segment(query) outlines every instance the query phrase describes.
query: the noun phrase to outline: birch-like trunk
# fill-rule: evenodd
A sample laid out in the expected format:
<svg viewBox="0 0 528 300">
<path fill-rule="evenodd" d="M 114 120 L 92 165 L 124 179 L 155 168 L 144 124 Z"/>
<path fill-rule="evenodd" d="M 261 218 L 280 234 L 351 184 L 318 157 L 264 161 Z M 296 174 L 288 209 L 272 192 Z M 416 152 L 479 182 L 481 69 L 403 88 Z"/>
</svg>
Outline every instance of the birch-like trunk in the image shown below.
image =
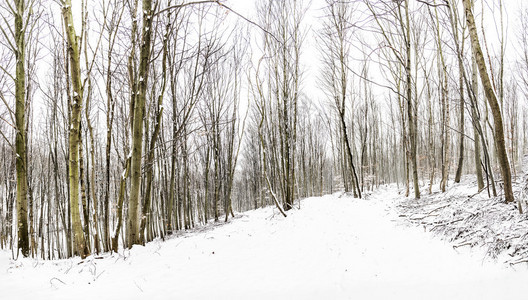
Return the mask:
<svg viewBox="0 0 528 300">
<path fill-rule="evenodd" d="M 80 58 L 79 39 L 76 35 L 73 20 L 71 5 L 71 0 L 67 0 L 63 3 L 62 14 L 65 26 L 65 30 L 67 41 L 67 45 L 70 64 L 70 73 L 73 93 L 70 118 L 71 124 L 69 131 L 69 172 L 70 210 L 72 223 L 73 239 L 74 247 L 73 245 L 74 254 L 78 254 L 83 258 L 87 257 L 90 253 L 86 243 L 82 227 L 79 209 L 79 186 L 80 175 L 79 164 L 80 128 L 82 104 L 82 97 L 83 93 L 82 88 L 80 66 Z"/>
<path fill-rule="evenodd" d="M 23 256 L 29 256 L 28 217 L 28 201 L 27 196 L 28 190 L 27 167 L 27 154 L 26 147 L 27 143 L 26 116 L 26 110 L 25 103 L 26 99 L 25 62 L 26 43 L 25 42 L 25 28 L 23 18 L 25 7 L 25 0 L 16 0 L 15 3 L 16 8 L 15 21 L 16 64 L 15 91 L 15 111 L 16 133 L 15 144 L 16 158 L 16 200 L 18 248 L 22 251 Z"/>
<path fill-rule="evenodd" d="M 468 25 L 471 41 L 472 50 L 478 67 L 483 88 L 493 116 L 494 126 L 495 143 L 497 155 L 503 179 L 505 200 L 508 203 L 514 201 L 511 178 L 510 166 L 508 160 L 505 143 L 502 117 L 500 107 L 491 82 L 488 73 L 483 53 L 480 44 L 474 18 L 471 7 L 470 0 L 463 0 L 463 4 L 465 9 L 466 19 Z"/>
<path fill-rule="evenodd" d="M 143 22 L 142 37 L 140 47 L 140 62 L 138 74 L 139 78 L 137 96 L 135 100 L 133 113 L 134 117 L 132 128 L 131 174 L 131 183 L 128 216 L 127 234 L 128 239 L 127 243 L 128 247 L 140 243 L 139 230 L 138 214 L 140 203 L 141 174 L 142 168 L 143 128 L 143 121 L 145 113 L 145 106 L 149 72 L 151 44 L 152 22 L 152 0 L 143 0 L 142 5 Z"/>
</svg>

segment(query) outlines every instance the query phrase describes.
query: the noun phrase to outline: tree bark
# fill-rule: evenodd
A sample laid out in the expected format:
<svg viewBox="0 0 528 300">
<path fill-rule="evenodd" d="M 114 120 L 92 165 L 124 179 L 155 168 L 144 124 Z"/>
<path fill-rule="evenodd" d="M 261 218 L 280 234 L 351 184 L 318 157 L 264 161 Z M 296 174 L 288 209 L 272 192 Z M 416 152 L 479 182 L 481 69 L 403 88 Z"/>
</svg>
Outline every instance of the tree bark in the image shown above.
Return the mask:
<svg viewBox="0 0 528 300">
<path fill-rule="evenodd" d="M 25 0 L 16 0 L 15 3 L 16 8 L 15 21 L 16 62 L 15 95 L 15 111 L 16 133 L 15 143 L 16 159 L 16 196 L 17 226 L 17 231 L 18 241 L 17 246 L 21 251 L 23 256 L 27 257 L 29 253 L 28 218 L 28 201 L 27 197 L 28 189 L 27 166 L 27 146 L 26 109 L 25 105 L 26 97 L 26 86 L 25 55 L 26 51 L 25 34 L 25 28 L 23 18 L 25 7 Z"/>
<path fill-rule="evenodd" d="M 144 244 L 146 242 L 145 233 L 147 221 L 151 216 L 150 215 L 151 198 L 152 198 L 151 192 L 153 179 L 154 165 L 154 157 L 156 142 L 159 135 L 163 113 L 163 98 L 166 87 L 167 75 L 167 65 L 168 43 L 171 26 L 171 15 L 169 11 L 167 18 L 167 24 L 165 29 L 165 33 L 163 41 L 162 60 L 162 82 L 160 94 L 158 95 L 156 111 L 155 126 L 150 142 L 147 155 L 147 181 L 145 195 L 145 201 L 142 212 L 142 216 L 140 222 L 140 227 L 139 231 L 140 237 L 140 242 Z"/>
<path fill-rule="evenodd" d="M 85 238 L 83 233 L 79 209 L 79 162 L 80 128 L 82 104 L 82 96 L 83 94 L 81 80 L 79 39 L 76 35 L 73 23 L 73 19 L 71 7 L 71 0 L 66 0 L 62 9 L 62 13 L 64 21 L 70 65 L 71 79 L 72 84 L 73 96 L 71 107 L 71 125 L 69 131 L 69 174 L 70 208 L 74 241 L 74 254 L 80 255 L 83 259 L 91 254 L 86 244 Z"/>
<path fill-rule="evenodd" d="M 405 16 L 406 20 L 405 25 L 405 37 L 406 59 L 405 65 L 406 81 L 406 92 L 407 112 L 409 132 L 410 156 L 412 167 L 412 171 L 414 194 L 416 199 L 420 198 L 419 182 L 418 175 L 417 152 L 417 143 L 416 138 L 417 136 L 415 119 L 413 115 L 414 113 L 414 109 L 412 95 L 412 85 L 411 62 L 411 40 L 410 31 L 409 8 L 408 0 L 405 0 Z"/>
<path fill-rule="evenodd" d="M 472 67 L 471 90 L 468 86 L 468 92 L 470 100 L 474 99 L 471 106 L 471 115 L 473 120 L 474 150 L 474 155 L 475 171 L 477 178 L 477 182 L 478 190 L 480 191 L 485 188 L 482 168 L 481 149 L 481 144 L 479 141 L 480 136 L 479 132 L 479 128 L 480 120 L 478 112 L 478 69 L 474 53 L 472 55 Z M 472 8 L 473 6 L 473 0 L 472 2 Z"/>
<path fill-rule="evenodd" d="M 464 54 L 464 29 L 462 35 L 461 47 L 459 49 L 460 52 L 457 58 L 458 62 L 459 70 L 459 108 L 460 112 L 459 119 L 459 155 L 457 168 L 454 181 L 456 183 L 460 183 L 463 170 L 464 156 L 464 150 L 465 128 L 465 110 L 464 87 L 464 67 L 462 58 Z M 458 19 L 456 16 L 452 22 L 455 36 L 455 43 L 458 43 L 459 38 L 458 35 Z"/>
<path fill-rule="evenodd" d="M 471 39 L 472 51 L 475 57 L 479 71 L 481 80 L 487 100 L 490 106 L 494 121 L 495 146 L 504 184 L 505 201 L 508 203 L 514 201 L 511 178 L 510 166 L 508 160 L 505 143 L 502 117 L 500 107 L 488 74 L 482 50 L 480 44 L 473 14 L 471 8 L 470 0 L 463 0 L 463 4 L 465 9 L 466 19 L 469 29 L 470 37 Z"/>
<path fill-rule="evenodd" d="M 132 245 L 140 243 L 139 232 L 138 214 L 140 203 L 139 203 L 142 172 L 143 128 L 143 121 L 145 113 L 145 107 L 147 87 L 149 72 L 151 44 L 152 22 L 152 0 L 142 0 L 142 7 L 143 21 L 142 38 L 140 48 L 140 63 L 138 75 L 139 77 L 139 87 L 137 92 L 137 96 L 135 100 L 133 113 L 134 117 L 132 128 L 131 174 L 131 185 L 129 205 L 127 233 L 128 237 L 127 245 L 130 249 Z"/>
</svg>

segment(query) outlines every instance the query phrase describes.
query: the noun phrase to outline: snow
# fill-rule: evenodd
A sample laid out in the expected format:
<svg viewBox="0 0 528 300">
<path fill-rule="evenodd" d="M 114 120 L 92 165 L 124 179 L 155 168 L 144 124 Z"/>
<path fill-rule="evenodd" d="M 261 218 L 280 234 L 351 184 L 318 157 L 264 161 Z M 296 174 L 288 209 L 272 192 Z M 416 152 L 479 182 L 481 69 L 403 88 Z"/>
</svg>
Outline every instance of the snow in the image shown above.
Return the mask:
<svg viewBox="0 0 528 300">
<path fill-rule="evenodd" d="M 142 299 L 149 297 L 156 299 L 176 298 L 185 299 L 454 299 L 500 299 L 521 298 L 527 291 L 528 270 L 525 265 L 510 266 L 484 258 L 484 253 L 478 249 L 453 249 L 452 245 L 417 227 L 402 226 L 394 207 L 402 200 L 394 187 L 380 189 L 365 200 L 354 199 L 346 195 L 338 194 L 302 200 L 300 209 L 289 210 L 287 218 L 282 217 L 274 206 L 245 213 L 224 225 L 209 225 L 194 231 L 181 233 L 164 242 L 157 241 L 112 255 L 106 254 L 101 260 L 91 256 L 83 262 L 78 258 L 58 261 L 42 261 L 31 259 L 12 260 L 10 252 L 0 251 L 0 280 L 4 299 L 70 299 L 74 296 L 81 299 Z"/>
<path fill-rule="evenodd" d="M 483 249 L 488 257 L 507 263 L 515 264 L 525 261 L 528 257 L 528 215 L 520 214 L 518 208 L 518 202 L 506 204 L 499 189 L 499 197 L 488 197 L 485 189 L 479 192 L 476 185 L 475 176 L 464 177 L 460 183 L 452 183 L 444 194 L 434 188 L 431 194 L 423 193 L 421 201 L 403 201 L 396 206 L 399 216 L 405 219 L 406 223 L 421 226 L 439 237 L 453 243 L 453 247 L 472 247 L 477 246 Z M 517 199 L 527 199 L 522 194 L 522 184 L 514 182 L 513 187 Z"/>
</svg>

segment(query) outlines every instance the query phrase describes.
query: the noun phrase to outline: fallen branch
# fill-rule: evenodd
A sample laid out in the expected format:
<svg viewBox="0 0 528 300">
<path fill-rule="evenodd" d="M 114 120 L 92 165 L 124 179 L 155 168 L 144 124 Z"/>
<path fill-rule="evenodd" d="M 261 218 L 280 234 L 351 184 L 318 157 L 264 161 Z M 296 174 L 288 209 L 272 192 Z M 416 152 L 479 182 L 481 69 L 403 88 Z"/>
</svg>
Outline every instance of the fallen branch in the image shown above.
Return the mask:
<svg viewBox="0 0 528 300">
<path fill-rule="evenodd" d="M 460 244 L 456 245 L 453 245 L 453 249 L 457 249 L 457 248 L 465 246 L 470 246 L 471 248 L 473 243 L 471 242 L 467 242 L 465 243 Z"/>
<path fill-rule="evenodd" d="M 280 204 L 274 192 L 273 192 L 271 184 L 267 175 L 266 177 L 265 175 L 268 186 L 268 188 L 276 205 L 276 206 L 285 218 L 286 217 L 287 217 L 286 213 L 284 211 L 280 205 Z"/>
<path fill-rule="evenodd" d="M 435 215 L 427 214 L 427 215 L 420 217 L 410 217 L 409 220 L 414 221 L 422 220 L 429 217 L 434 217 L 439 215 Z"/>
<path fill-rule="evenodd" d="M 106 270 L 103 270 L 101 273 L 94 278 L 94 281 L 98 279 Z"/>
<path fill-rule="evenodd" d="M 514 261 L 516 262 L 511 262 L 509 263 L 510 265 L 511 266 L 522 263 L 527 262 L 528 264 L 528 259 L 522 259 L 524 260 Z"/>
<path fill-rule="evenodd" d="M 60 282 L 64 285 L 68 285 L 67 284 L 58 278 L 56 277 L 52 277 L 54 278 L 50 279 L 50 285 L 54 286 L 53 285 L 53 280 L 56 280 Z"/>
</svg>

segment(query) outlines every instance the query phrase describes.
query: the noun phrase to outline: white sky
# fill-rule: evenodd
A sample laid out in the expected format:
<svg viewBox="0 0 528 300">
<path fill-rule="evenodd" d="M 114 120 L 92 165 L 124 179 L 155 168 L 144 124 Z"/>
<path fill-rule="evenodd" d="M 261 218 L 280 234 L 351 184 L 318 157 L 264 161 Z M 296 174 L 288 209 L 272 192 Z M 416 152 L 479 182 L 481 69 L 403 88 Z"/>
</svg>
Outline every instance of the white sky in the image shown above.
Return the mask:
<svg viewBox="0 0 528 300">
<path fill-rule="evenodd" d="M 314 98 L 320 99 L 325 97 L 318 87 L 317 78 L 320 67 L 319 56 L 314 37 L 320 23 L 319 17 L 322 15 L 321 10 L 327 2 L 323 0 L 312 0 L 305 21 L 310 30 L 303 48 L 303 54 L 302 61 L 305 68 L 304 91 Z M 500 15 L 499 14 L 499 0 L 486 0 L 484 1 L 476 0 L 476 5 L 475 14 L 477 19 L 477 23 L 480 24 L 482 15 L 482 4 L 484 4 L 484 25 L 488 47 L 491 57 L 499 53 L 498 35 Z M 519 12 L 523 6 L 528 8 L 528 5 L 521 0 L 503 0 L 505 24 L 505 29 L 507 36 L 506 56 L 507 63 L 513 64 L 518 56 L 519 47 L 517 40 L 517 36 L 519 28 Z M 255 6 L 256 0 L 226 0 L 225 3 L 238 12 L 251 19 L 256 21 L 255 10 Z M 378 67 L 371 65 L 370 69 L 374 73 Z M 253 33 L 260 35 L 257 28 Z M 382 93 L 386 92 L 378 89 L 377 93 Z M 374 2 L 380 0 L 371 0 Z M 364 36 L 368 37 L 368 33 Z"/>
</svg>

